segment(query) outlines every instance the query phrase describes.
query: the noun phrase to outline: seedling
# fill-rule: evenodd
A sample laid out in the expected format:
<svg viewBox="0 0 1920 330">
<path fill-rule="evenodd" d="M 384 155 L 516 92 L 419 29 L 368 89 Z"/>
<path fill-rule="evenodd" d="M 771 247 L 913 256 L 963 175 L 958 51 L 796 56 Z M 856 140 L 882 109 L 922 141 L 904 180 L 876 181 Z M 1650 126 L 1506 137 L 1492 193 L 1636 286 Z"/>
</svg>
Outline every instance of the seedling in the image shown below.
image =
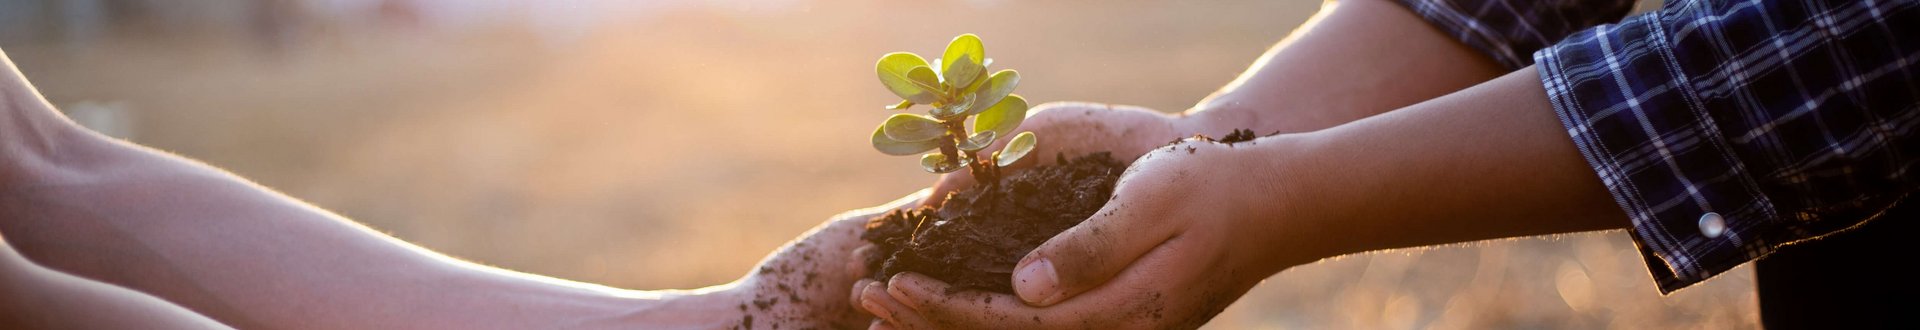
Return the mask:
<svg viewBox="0 0 1920 330">
<path fill-rule="evenodd" d="M 906 110 L 917 104 L 930 106 L 927 115 L 897 112 L 875 129 L 871 139 L 875 148 L 888 155 L 905 156 L 939 150 L 921 155 L 921 167 L 931 173 L 949 173 L 966 167 L 978 183 L 985 184 L 996 182 L 1000 168 L 1012 164 L 1031 151 L 1037 142 L 1033 132 L 1023 132 L 1015 136 L 1000 150 L 983 157 L 978 153 L 997 139 L 1012 133 L 1023 121 L 1029 107 L 1027 101 L 1012 92 L 1019 82 L 1019 74 L 1013 70 L 1003 70 L 987 75 L 987 67 L 992 61 L 986 58 L 981 40 L 974 34 L 963 34 L 951 40 L 942 57 L 929 64 L 923 57 L 907 52 L 886 53 L 878 62 L 876 70 L 883 85 L 904 100 L 885 108 L 895 110 Z"/>
</svg>

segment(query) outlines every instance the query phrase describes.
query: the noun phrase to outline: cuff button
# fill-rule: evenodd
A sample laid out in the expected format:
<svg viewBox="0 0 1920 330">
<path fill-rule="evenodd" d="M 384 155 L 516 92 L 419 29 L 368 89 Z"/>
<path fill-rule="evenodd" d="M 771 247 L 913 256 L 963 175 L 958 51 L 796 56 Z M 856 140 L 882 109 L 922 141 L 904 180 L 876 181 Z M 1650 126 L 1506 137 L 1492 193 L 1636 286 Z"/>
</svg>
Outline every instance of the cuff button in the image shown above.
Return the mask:
<svg viewBox="0 0 1920 330">
<path fill-rule="evenodd" d="M 1698 223 L 1701 233 L 1708 238 L 1716 238 L 1724 234 L 1726 227 L 1724 218 L 1716 212 L 1709 212 L 1704 214 L 1699 218 Z"/>
</svg>

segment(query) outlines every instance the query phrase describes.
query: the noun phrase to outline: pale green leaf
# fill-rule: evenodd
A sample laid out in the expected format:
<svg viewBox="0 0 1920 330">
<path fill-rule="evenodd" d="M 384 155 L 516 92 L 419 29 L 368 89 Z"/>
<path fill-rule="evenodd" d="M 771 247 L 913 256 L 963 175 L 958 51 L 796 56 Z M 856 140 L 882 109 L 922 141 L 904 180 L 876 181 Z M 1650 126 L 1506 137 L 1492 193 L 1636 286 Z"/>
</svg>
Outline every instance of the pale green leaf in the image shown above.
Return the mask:
<svg viewBox="0 0 1920 330">
<path fill-rule="evenodd" d="M 964 90 L 975 85 L 983 76 L 985 68 L 976 63 L 966 55 L 962 55 L 958 62 L 947 66 L 943 72 L 943 84 L 953 90 Z"/>
<path fill-rule="evenodd" d="M 896 113 L 887 119 L 882 126 L 885 135 L 894 141 L 911 142 L 918 142 L 931 140 L 944 136 L 946 132 L 945 126 L 936 119 L 920 115 L 903 113 Z"/>
<path fill-rule="evenodd" d="M 993 142 L 997 136 L 997 132 L 991 131 L 980 131 L 971 136 L 962 144 L 958 146 L 960 149 L 968 151 L 977 151 L 985 148 Z"/>
<path fill-rule="evenodd" d="M 920 104 L 930 104 L 936 101 L 940 90 L 937 77 L 924 59 L 915 54 L 903 52 L 885 54 L 876 64 L 876 71 L 881 82 L 892 92 L 903 99 Z"/>
<path fill-rule="evenodd" d="M 974 131 L 992 131 L 997 133 L 1001 136 L 1006 136 L 1012 133 L 1024 120 L 1028 111 L 1028 102 L 1018 95 L 1010 95 L 996 104 L 975 116 L 972 123 Z"/>
<path fill-rule="evenodd" d="M 1006 146 L 1002 150 L 995 153 L 995 161 L 997 166 L 1005 167 L 1014 163 L 1032 151 L 1037 144 L 1037 139 L 1032 132 L 1022 132 L 1012 138 Z"/>
<path fill-rule="evenodd" d="M 900 103 L 884 107 L 887 109 L 892 110 L 905 110 L 909 108 L 916 103 L 909 100 L 903 100 Z"/>
<path fill-rule="evenodd" d="M 950 160 L 945 154 L 937 153 L 922 155 L 921 164 L 924 170 L 934 173 L 948 173 L 962 168 L 958 162 Z"/>
<path fill-rule="evenodd" d="M 1018 84 L 1020 79 L 1018 72 L 1013 70 L 1002 70 L 994 74 L 972 92 L 977 97 L 967 114 L 976 114 L 997 103 L 1003 98 L 1011 94 Z"/>
<path fill-rule="evenodd" d="M 959 62 L 969 62 L 978 66 L 986 57 L 983 44 L 977 35 L 970 34 L 963 34 L 954 38 L 947 47 L 941 59 L 942 64 L 941 68 L 942 72 L 951 72 L 951 67 Z M 962 57 L 967 60 L 962 61 Z"/>
<path fill-rule="evenodd" d="M 938 148 L 939 144 L 937 140 L 931 140 L 915 142 L 906 142 L 894 140 L 884 134 L 883 127 L 877 127 L 871 138 L 872 144 L 876 149 L 885 154 L 897 156 L 903 156 L 917 154 Z"/>
</svg>

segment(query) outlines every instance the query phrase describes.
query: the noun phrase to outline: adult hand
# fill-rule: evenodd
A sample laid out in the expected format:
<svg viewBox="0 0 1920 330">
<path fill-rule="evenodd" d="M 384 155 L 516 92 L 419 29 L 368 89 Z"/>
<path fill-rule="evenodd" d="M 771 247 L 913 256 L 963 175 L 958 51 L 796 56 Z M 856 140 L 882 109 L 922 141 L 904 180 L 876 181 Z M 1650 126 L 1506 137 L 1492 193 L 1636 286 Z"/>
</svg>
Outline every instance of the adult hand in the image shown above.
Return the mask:
<svg viewBox="0 0 1920 330">
<path fill-rule="evenodd" d="M 948 285 L 920 274 L 904 273 L 884 283 L 863 283 L 855 297 L 864 308 L 895 326 L 906 328 L 1001 328 L 1010 327 L 1057 328 L 1192 328 L 1204 323 L 1264 278 L 1285 267 L 1312 261 L 1324 254 L 1311 238 L 1314 229 L 1286 227 L 1289 194 L 1282 186 L 1269 184 L 1286 175 L 1286 135 L 1229 145 L 1191 141 L 1151 150 L 1128 169 L 1116 186 L 1114 199 L 1089 219 L 1041 245 L 1018 264 L 1013 281 L 1017 296 L 970 291 L 947 294 Z"/>
<path fill-rule="evenodd" d="M 913 207 L 928 195 L 925 189 L 883 205 L 845 212 L 818 226 L 764 258 L 750 273 L 713 295 L 723 298 L 714 302 L 740 311 L 742 315 L 737 321 L 740 329 L 770 328 L 847 328 L 867 324 L 872 317 L 860 310 L 850 307 L 846 289 L 858 279 L 871 273 L 854 250 L 866 244 L 860 237 L 869 219 L 895 209 Z"/>
<path fill-rule="evenodd" d="M 1039 142 L 1028 156 L 1009 166 L 1006 170 L 1026 168 L 1054 160 L 1057 154 L 1073 157 L 1101 151 L 1111 152 L 1114 158 L 1125 161 L 1133 159 L 1151 149 L 1190 133 L 1181 117 L 1141 107 L 1079 102 L 1052 102 L 1035 107 L 1034 112 L 1019 125 L 1019 130 L 1035 132 Z M 934 185 L 931 197 L 923 202 L 935 205 L 942 202 L 947 194 L 973 185 L 976 180 L 966 171 L 958 171 L 941 176 Z M 1009 139 L 1000 139 L 984 150 L 999 150 Z"/>
</svg>

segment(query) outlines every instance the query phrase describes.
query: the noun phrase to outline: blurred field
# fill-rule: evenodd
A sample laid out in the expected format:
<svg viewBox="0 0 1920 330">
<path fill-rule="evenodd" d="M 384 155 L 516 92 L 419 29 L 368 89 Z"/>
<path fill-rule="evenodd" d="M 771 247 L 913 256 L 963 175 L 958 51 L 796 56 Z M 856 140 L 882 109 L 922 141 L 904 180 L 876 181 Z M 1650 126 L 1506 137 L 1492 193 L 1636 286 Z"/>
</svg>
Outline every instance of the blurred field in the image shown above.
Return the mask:
<svg viewBox="0 0 1920 330">
<path fill-rule="evenodd" d="M 955 34 L 971 32 L 983 35 L 998 66 L 1023 71 L 1021 93 L 1036 101 L 1085 100 L 1182 110 L 1225 82 L 1319 7 L 1312 1 L 1225 1 L 1196 4 L 1136 1 L 722 1 L 699 5 L 647 4 L 594 10 L 588 1 L 540 11 L 486 0 L 478 11 L 446 10 L 459 1 L 418 1 L 411 7 L 335 0 L 248 11 L 244 1 L 196 0 L 176 8 L 111 14 L 106 24 L 55 23 L 17 12 L 0 16 L 0 44 L 51 100 L 85 122 L 141 143 L 204 160 L 437 251 L 507 268 L 629 288 L 687 288 L 721 283 L 745 273 L 764 253 L 836 212 L 884 202 L 930 183 L 910 158 L 882 156 L 865 141 L 892 96 L 875 82 L 870 66 L 881 53 L 900 50 L 934 54 Z M 1751 328 L 1757 320 L 1750 271 L 1744 267 L 1668 297 L 1659 296 L 1624 231 L 1350 256 L 1292 269 L 1273 277 L 1214 321 L 1213 328 Z M 32 8 L 33 1 L 7 0 L 0 9 Z"/>
</svg>

